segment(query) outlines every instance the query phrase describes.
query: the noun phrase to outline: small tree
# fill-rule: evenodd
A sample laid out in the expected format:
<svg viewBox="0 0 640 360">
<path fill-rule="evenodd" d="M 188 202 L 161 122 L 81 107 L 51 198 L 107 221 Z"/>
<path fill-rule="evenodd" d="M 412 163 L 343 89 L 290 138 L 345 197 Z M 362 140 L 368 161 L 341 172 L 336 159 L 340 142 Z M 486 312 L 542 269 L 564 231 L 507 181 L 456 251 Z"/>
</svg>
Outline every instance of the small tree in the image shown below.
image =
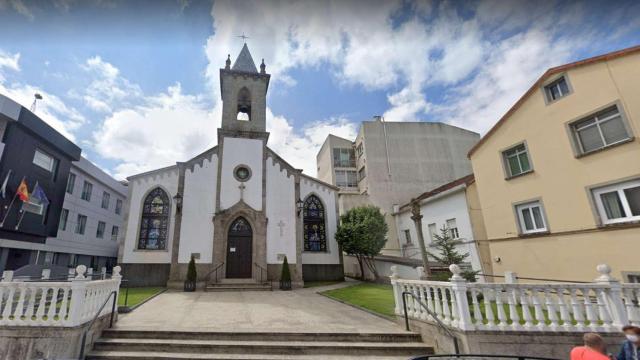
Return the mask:
<svg viewBox="0 0 640 360">
<path fill-rule="evenodd" d="M 188 268 L 186 277 L 188 282 L 196 282 L 197 278 L 197 274 L 194 256 L 191 256 L 190 261 L 188 264 Z"/>
<path fill-rule="evenodd" d="M 462 264 L 469 255 L 468 253 L 459 253 L 456 247 L 459 242 L 452 238 L 450 231 L 445 225 L 440 230 L 440 235 L 434 233 L 434 247 L 438 250 L 439 254 L 427 253 L 436 261 L 447 266 L 454 264 L 458 265 Z M 480 271 L 464 270 L 461 275 L 468 281 L 475 282 L 476 276 Z"/>
<path fill-rule="evenodd" d="M 282 266 L 282 270 L 280 280 L 280 289 L 283 290 L 290 290 L 291 288 L 291 276 L 287 258 L 285 255 L 284 260 Z"/>
<path fill-rule="evenodd" d="M 378 207 L 372 206 L 363 206 L 350 209 L 347 213 L 341 216 L 341 222 L 336 233 L 336 240 L 344 252 L 357 258 L 360 268 L 361 274 L 361 278 L 364 279 L 364 265 L 373 273 L 377 280 L 379 276 L 375 264 L 374 257 L 379 254 L 386 242 L 386 237 L 388 228 L 383 215 Z"/>
</svg>

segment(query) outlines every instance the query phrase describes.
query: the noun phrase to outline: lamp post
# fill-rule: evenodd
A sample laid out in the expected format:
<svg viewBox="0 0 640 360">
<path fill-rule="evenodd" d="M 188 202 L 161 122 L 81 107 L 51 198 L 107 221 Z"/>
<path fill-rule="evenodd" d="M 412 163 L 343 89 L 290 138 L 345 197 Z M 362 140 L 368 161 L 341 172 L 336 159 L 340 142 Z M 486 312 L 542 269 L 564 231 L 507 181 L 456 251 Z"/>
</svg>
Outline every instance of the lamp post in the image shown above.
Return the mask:
<svg viewBox="0 0 640 360">
<path fill-rule="evenodd" d="M 422 257 L 424 271 L 423 278 L 426 279 L 430 278 L 431 273 L 428 261 L 427 253 L 425 244 L 424 239 L 422 227 L 422 219 L 423 217 L 420 212 L 420 201 L 416 199 L 411 199 L 411 210 L 412 214 L 411 218 L 414 222 L 419 243 Z"/>
<path fill-rule="evenodd" d="M 176 209 L 178 213 L 180 213 L 182 209 L 182 205 L 183 197 L 181 193 L 179 191 L 173 198 L 175 201 L 176 205 Z"/>
</svg>

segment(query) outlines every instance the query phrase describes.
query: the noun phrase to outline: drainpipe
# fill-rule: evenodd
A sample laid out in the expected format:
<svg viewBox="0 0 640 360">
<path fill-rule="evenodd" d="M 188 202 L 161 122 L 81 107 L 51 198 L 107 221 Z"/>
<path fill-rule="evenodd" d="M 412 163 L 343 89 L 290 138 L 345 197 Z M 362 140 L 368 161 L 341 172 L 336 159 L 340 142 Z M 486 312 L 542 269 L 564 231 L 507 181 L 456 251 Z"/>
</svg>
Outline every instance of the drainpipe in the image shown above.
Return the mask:
<svg viewBox="0 0 640 360">
<path fill-rule="evenodd" d="M 386 160 L 387 164 L 388 173 L 388 177 L 391 177 L 390 162 L 389 156 L 388 143 L 386 127 L 386 123 L 383 116 L 377 116 L 377 117 L 382 123 L 383 127 L 383 131 L 385 143 Z"/>
</svg>

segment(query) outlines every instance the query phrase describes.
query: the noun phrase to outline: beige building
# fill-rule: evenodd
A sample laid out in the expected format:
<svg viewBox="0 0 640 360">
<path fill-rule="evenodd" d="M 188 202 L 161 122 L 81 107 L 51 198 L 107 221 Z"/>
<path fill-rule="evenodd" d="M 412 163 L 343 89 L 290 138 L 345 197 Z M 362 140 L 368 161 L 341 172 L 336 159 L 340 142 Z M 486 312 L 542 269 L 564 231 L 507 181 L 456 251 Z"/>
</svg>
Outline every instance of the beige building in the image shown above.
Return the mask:
<svg viewBox="0 0 640 360">
<path fill-rule="evenodd" d="M 385 122 L 380 116 L 371 121 L 363 121 L 354 142 L 330 134 L 317 155 L 317 173 L 320 180 L 340 187 L 338 200 L 340 214 L 358 205 L 371 204 L 380 207 L 386 217 L 389 228 L 388 241 L 382 252 L 385 255 L 402 256 L 393 214 L 395 205 L 403 204 L 427 189 L 431 189 L 459 178 L 471 173 L 471 165 L 466 155 L 469 150 L 479 139 L 479 134 L 443 123 L 427 122 Z"/>
<path fill-rule="evenodd" d="M 637 137 L 640 133 L 640 46 L 549 69 L 496 124 L 469 153 L 478 189 L 495 274 L 511 270 L 524 277 L 546 278 L 570 280 L 593 280 L 593 270 L 598 263 L 606 263 L 612 266 L 615 276 L 628 281 L 637 281 L 640 275 L 640 146 Z"/>
</svg>

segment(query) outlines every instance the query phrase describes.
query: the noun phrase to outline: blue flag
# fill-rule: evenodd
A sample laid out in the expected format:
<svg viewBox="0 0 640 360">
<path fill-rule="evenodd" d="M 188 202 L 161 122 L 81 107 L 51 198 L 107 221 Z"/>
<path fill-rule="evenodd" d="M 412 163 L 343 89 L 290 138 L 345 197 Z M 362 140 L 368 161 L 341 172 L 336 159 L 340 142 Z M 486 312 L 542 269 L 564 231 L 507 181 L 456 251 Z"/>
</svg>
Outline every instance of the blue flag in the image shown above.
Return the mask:
<svg viewBox="0 0 640 360">
<path fill-rule="evenodd" d="M 45 193 L 43 189 L 36 183 L 35 187 L 29 197 L 28 201 L 24 202 L 22 206 L 22 212 L 28 212 L 40 215 L 43 215 L 45 209 L 49 204 L 50 202 Z"/>
<path fill-rule="evenodd" d="M 37 183 L 31 195 L 31 199 L 36 200 L 36 201 L 35 201 L 31 201 L 35 203 L 37 201 L 38 203 L 43 206 L 49 205 L 50 202 L 47 197 L 44 191 Z"/>
</svg>

